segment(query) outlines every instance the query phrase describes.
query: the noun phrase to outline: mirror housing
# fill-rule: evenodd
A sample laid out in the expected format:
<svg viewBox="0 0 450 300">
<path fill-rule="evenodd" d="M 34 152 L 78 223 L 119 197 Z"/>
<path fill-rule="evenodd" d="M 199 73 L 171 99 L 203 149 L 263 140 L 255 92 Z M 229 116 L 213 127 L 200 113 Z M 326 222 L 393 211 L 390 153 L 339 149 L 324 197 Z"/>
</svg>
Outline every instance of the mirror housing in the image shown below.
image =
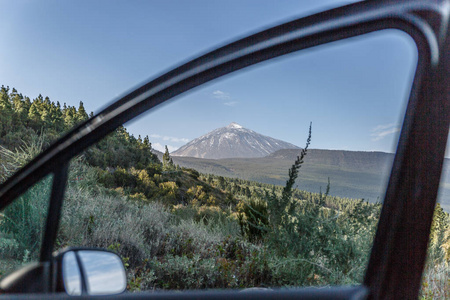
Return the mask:
<svg viewBox="0 0 450 300">
<path fill-rule="evenodd" d="M 68 248 L 57 254 L 56 258 L 57 274 L 57 291 L 63 291 L 72 296 L 87 295 L 109 295 L 120 294 L 126 290 L 127 282 L 125 270 L 121 259 L 117 254 L 103 249 L 89 248 Z"/>
</svg>

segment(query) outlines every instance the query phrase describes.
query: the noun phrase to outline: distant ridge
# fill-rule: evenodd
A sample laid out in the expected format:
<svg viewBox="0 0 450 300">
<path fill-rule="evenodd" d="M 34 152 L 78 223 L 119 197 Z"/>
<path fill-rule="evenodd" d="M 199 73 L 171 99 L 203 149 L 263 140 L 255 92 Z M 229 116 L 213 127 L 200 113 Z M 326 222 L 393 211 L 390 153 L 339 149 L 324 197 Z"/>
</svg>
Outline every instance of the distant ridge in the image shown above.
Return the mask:
<svg viewBox="0 0 450 300">
<path fill-rule="evenodd" d="M 260 134 L 252 130 L 246 128 L 234 122 L 227 126 L 216 129 L 200 137 L 193 140 L 170 154 L 174 156 L 191 157 L 213 159 L 236 158 L 253 158 L 266 156 L 278 150 L 285 149 L 299 149 L 297 146 L 277 139 Z"/>
<path fill-rule="evenodd" d="M 316 149 L 309 149 L 299 173 L 296 187 L 300 189 L 315 192 L 324 191 L 327 185 L 328 178 L 330 178 L 331 186 L 330 195 L 358 199 L 363 198 L 372 202 L 383 200 L 385 189 L 394 157 L 394 153 L 371 151 L 330 150 Z M 292 165 L 294 160 L 299 153 L 300 149 L 286 149 L 276 151 L 264 157 L 256 158 L 231 158 L 218 160 L 187 157 L 173 157 L 174 162 L 182 166 L 195 169 L 203 173 L 208 173 L 235 178 L 239 178 L 272 184 L 284 185 L 288 177 L 288 170 Z M 446 157 L 442 177 L 442 183 L 440 187 L 440 203 L 446 212 L 450 212 L 450 160 Z"/>
<path fill-rule="evenodd" d="M 335 167 L 343 169 L 358 170 L 369 172 L 380 172 L 380 170 L 390 167 L 394 158 L 394 154 L 390 153 L 375 151 L 360 151 L 338 150 L 314 149 L 309 149 L 304 162 L 308 165 L 326 165 L 331 167 Z M 297 149 L 282 149 L 284 150 L 279 150 L 267 156 L 267 159 L 278 159 L 290 161 L 294 161 L 301 152 Z"/>
</svg>

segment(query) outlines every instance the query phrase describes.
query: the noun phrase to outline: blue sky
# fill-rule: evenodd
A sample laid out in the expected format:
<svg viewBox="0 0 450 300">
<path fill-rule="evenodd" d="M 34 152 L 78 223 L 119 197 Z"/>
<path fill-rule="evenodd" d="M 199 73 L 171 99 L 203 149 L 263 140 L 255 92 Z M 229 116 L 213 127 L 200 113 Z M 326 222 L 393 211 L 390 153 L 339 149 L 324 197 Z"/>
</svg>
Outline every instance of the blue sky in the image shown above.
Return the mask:
<svg viewBox="0 0 450 300">
<path fill-rule="evenodd" d="M 218 46 L 266 27 L 345 3 L 341 1 L 265 1 L 261 0 L 243 1 L 3 1 L 0 22 L 0 84 L 7 85 L 32 98 L 41 93 L 54 101 L 76 106 L 82 100 L 87 110 L 97 112 L 113 99 L 141 83 L 187 60 Z M 149 135 L 155 148 L 161 149 L 166 143 L 172 151 L 190 140 L 216 128 L 235 122 L 258 132 L 302 146 L 305 141 L 309 122 L 313 121 L 313 148 L 393 152 L 416 61 L 415 47 L 410 38 L 399 32 L 387 31 L 333 44 L 291 55 L 232 75 L 207 85 L 170 103 L 126 126 L 134 135 Z"/>
</svg>

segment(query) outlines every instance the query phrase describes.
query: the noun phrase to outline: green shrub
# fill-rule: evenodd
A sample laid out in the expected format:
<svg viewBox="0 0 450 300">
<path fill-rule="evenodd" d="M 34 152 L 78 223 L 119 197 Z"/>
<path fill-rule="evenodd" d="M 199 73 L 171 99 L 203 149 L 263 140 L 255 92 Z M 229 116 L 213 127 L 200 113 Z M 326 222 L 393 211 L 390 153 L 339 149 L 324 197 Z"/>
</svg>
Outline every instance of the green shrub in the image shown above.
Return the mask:
<svg viewBox="0 0 450 300">
<path fill-rule="evenodd" d="M 190 168 L 182 168 L 182 170 L 188 173 L 192 178 L 197 179 L 199 178 L 200 174 L 197 170 Z"/>
<path fill-rule="evenodd" d="M 237 207 L 239 214 L 239 225 L 240 225 L 242 234 L 248 237 L 251 242 L 261 241 L 268 230 L 269 221 L 268 208 L 267 204 L 264 200 L 257 198 L 251 198 L 247 200 L 240 201 Z"/>
<path fill-rule="evenodd" d="M 22 195 L 6 208 L 0 218 L 0 230 L 2 234 L 0 241 L 3 254 L 21 260 L 26 256 L 32 259 L 37 259 L 46 219 L 48 203 L 50 195 L 52 177 L 51 174 L 30 188 Z M 42 151 L 44 143 L 43 134 L 31 139 L 31 143 L 25 143 L 17 149 L 12 151 L 0 146 L 1 168 L 3 171 L 0 181 L 4 180 Z"/>
<path fill-rule="evenodd" d="M 5 209 L 1 218 L 1 222 L 0 231 L 5 234 L 4 238 L 8 239 L 8 237 L 12 239 L 8 243 L 12 243 L 15 247 L 9 247 L 3 250 L 11 250 L 2 253 L 9 254 L 12 258 L 21 259 L 28 251 L 30 258 L 37 259 L 44 230 L 48 204 L 50 193 L 52 178 L 49 176 L 31 188 Z M 6 243 L 6 239 L 3 243 Z"/>
<path fill-rule="evenodd" d="M 176 183 L 172 181 L 167 181 L 169 182 L 163 182 L 159 184 L 159 194 L 162 198 L 163 196 L 163 201 L 168 204 L 176 204 L 178 196 L 178 187 Z"/>
<path fill-rule="evenodd" d="M 152 177 L 156 174 L 162 174 L 162 167 L 161 163 L 150 163 L 145 169 L 150 177 Z"/>
</svg>

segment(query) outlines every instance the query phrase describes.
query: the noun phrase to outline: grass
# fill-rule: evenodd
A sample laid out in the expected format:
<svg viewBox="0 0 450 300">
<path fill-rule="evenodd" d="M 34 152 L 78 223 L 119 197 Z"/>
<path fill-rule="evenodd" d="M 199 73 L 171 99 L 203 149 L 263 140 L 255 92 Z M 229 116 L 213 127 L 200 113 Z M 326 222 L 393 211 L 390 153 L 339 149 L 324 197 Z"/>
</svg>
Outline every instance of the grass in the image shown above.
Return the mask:
<svg viewBox="0 0 450 300">
<path fill-rule="evenodd" d="M 447 262 L 442 262 L 438 264 L 426 267 L 422 280 L 421 296 L 420 297 L 421 300 L 436 299 L 450 299 L 450 268 Z"/>
<path fill-rule="evenodd" d="M 67 246 L 82 246 L 107 248 L 116 252 L 122 257 L 127 269 L 129 291 L 164 289 L 246 288 L 258 286 L 271 287 L 291 287 L 296 286 L 356 284 L 361 282 L 364 272 L 376 222 L 378 218 L 379 206 L 360 201 L 331 197 L 294 190 L 294 194 L 299 197 L 296 218 L 290 221 L 297 222 L 298 227 L 283 238 L 275 240 L 290 243 L 284 238 L 295 236 L 298 229 L 304 233 L 296 237 L 308 249 L 307 253 L 295 253 L 291 251 L 281 251 L 264 237 L 251 240 L 241 230 L 233 206 L 194 203 L 169 206 L 163 203 L 164 199 L 141 200 L 125 195 L 121 192 L 101 187 L 97 182 L 96 169 L 89 167 L 82 158 L 76 158 L 71 164 L 60 229 L 57 240 L 57 250 Z M 0 235 L 0 250 L 3 255 L 2 275 L 30 260 L 36 260 L 34 247 L 25 236 L 16 235 L 3 229 Z M 436 260 L 434 264 L 429 264 L 425 273 L 421 294 L 422 299 L 444 299 L 449 297 L 449 269 L 446 263 Z M 42 227 L 30 225 L 28 219 L 41 219 L 43 210 L 32 201 L 32 205 L 16 212 L 16 217 L 27 226 L 37 227 L 33 241 L 42 231 Z M 263 193 L 267 186 L 241 181 L 239 185 Z M 43 194 L 49 190 L 49 184 L 36 186 L 30 199 Z M 188 185 L 199 183 L 187 175 L 182 184 L 188 195 Z M 201 175 L 204 180 L 210 179 L 214 186 L 218 178 Z M 309 208 L 315 211 L 315 218 L 306 215 Z M 320 198 L 324 205 L 318 208 L 313 205 Z M 231 179 L 224 179 L 226 184 L 237 184 Z M 219 193 L 218 188 L 211 186 L 213 193 Z M 307 224 L 318 224 L 313 230 Z M 245 196 L 240 196 L 240 200 L 245 200 Z"/>
</svg>

